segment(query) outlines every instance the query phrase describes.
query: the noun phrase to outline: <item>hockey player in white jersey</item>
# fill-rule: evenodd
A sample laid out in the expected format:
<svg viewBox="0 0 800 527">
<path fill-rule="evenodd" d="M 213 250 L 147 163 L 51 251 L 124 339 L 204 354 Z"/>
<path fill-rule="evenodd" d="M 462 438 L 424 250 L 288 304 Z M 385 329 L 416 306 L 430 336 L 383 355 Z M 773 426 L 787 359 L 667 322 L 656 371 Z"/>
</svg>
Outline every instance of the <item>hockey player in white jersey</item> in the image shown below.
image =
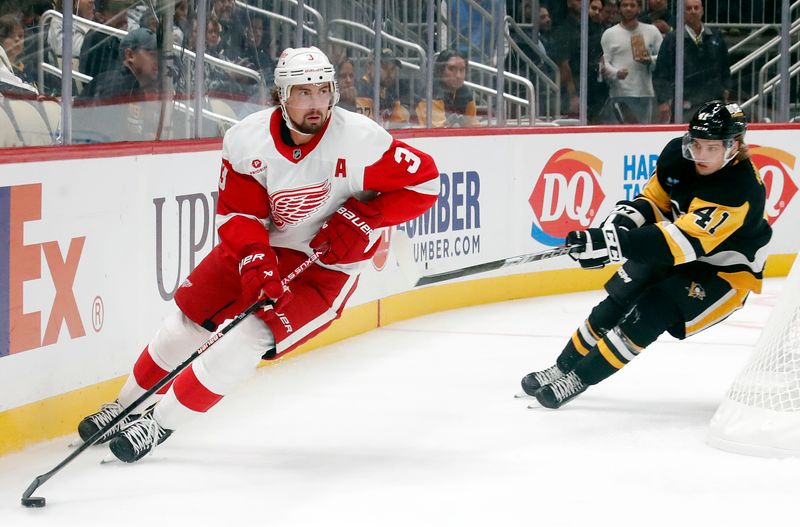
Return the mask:
<svg viewBox="0 0 800 527">
<path fill-rule="evenodd" d="M 336 107 L 339 95 L 333 66 L 321 50 L 313 47 L 284 50 L 275 69 L 274 107 L 252 114 L 224 134 L 217 214 L 217 225 L 220 242 L 175 293 L 176 308 L 141 353 L 117 399 L 83 420 L 78 430 L 85 441 L 177 366 L 210 337 L 219 325 L 252 305 L 262 294 L 275 300 L 275 306 L 246 319 L 175 378 L 155 405 L 143 407 L 103 437 L 116 457 L 125 462 L 136 462 L 191 418 L 209 410 L 236 385 L 248 377 L 262 359 L 278 358 L 327 328 L 340 314 L 356 287 L 361 266 L 374 255 L 381 230 L 419 216 L 433 205 L 439 193 L 439 172 L 430 156 L 394 138 L 368 118 Z M 316 251 L 321 254 L 318 262 L 297 276 L 287 289 L 280 281 Z"/>
</svg>

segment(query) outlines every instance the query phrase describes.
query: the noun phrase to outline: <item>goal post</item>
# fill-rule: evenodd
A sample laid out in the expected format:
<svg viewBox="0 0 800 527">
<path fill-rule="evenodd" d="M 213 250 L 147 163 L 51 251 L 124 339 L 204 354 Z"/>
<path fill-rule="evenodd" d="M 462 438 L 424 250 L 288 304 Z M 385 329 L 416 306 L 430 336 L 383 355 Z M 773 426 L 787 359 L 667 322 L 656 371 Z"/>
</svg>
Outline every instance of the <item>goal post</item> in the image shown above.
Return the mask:
<svg viewBox="0 0 800 527">
<path fill-rule="evenodd" d="M 734 381 L 725 398 L 710 422 L 707 439 L 708 445 L 725 450 L 742 454 L 769 457 L 800 457 L 800 257 L 797 257 L 778 299 L 756 344 L 753 355 Z"/>
</svg>

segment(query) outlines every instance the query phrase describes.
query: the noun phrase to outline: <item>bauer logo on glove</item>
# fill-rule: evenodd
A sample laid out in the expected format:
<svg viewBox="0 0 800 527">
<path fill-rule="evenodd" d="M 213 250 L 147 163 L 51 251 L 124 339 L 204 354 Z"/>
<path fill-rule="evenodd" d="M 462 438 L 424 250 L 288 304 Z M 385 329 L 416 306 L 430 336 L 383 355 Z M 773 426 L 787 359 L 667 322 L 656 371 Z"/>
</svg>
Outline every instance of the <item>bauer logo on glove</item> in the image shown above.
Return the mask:
<svg viewBox="0 0 800 527">
<path fill-rule="evenodd" d="M 380 212 L 368 204 L 351 197 L 324 223 L 320 230 L 309 244 L 312 249 L 322 253 L 320 259 L 322 263 L 330 265 L 339 264 L 348 264 L 367 260 L 372 257 L 377 250 L 379 244 L 370 237 L 375 229 L 382 227 L 383 217 Z"/>
</svg>

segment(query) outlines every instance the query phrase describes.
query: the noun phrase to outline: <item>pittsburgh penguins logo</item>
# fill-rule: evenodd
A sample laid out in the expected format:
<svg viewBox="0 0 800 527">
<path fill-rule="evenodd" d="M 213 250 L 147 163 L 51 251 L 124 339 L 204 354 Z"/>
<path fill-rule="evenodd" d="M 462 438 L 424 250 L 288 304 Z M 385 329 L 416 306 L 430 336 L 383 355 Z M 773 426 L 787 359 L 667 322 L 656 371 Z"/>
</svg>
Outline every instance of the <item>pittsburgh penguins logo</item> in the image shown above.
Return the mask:
<svg viewBox="0 0 800 527">
<path fill-rule="evenodd" d="M 703 287 L 699 283 L 693 282 L 687 288 L 689 298 L 695 298 L 699 300 L 705 299 L 706 293 Z"/>
</svg>

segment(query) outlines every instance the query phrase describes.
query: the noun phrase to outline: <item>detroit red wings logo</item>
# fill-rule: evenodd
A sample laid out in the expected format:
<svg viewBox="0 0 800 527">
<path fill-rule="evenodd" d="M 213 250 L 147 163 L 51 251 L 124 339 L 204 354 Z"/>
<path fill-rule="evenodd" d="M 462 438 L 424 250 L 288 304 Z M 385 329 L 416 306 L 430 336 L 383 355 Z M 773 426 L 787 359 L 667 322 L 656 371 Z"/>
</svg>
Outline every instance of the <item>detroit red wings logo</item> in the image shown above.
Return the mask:
<svg viewBox="0 0 800 527">
<path fill-rule="evenodd" d="M 324 205 L 330 196 L 331 183 L 328 179 L 320 183 L 300 188 L 278 191 L 270 196 L 270 201 L 273 222 L 277 228 L 282 228 L 287 225 L 295 225 L 301 223 Z"/>
</svg>

